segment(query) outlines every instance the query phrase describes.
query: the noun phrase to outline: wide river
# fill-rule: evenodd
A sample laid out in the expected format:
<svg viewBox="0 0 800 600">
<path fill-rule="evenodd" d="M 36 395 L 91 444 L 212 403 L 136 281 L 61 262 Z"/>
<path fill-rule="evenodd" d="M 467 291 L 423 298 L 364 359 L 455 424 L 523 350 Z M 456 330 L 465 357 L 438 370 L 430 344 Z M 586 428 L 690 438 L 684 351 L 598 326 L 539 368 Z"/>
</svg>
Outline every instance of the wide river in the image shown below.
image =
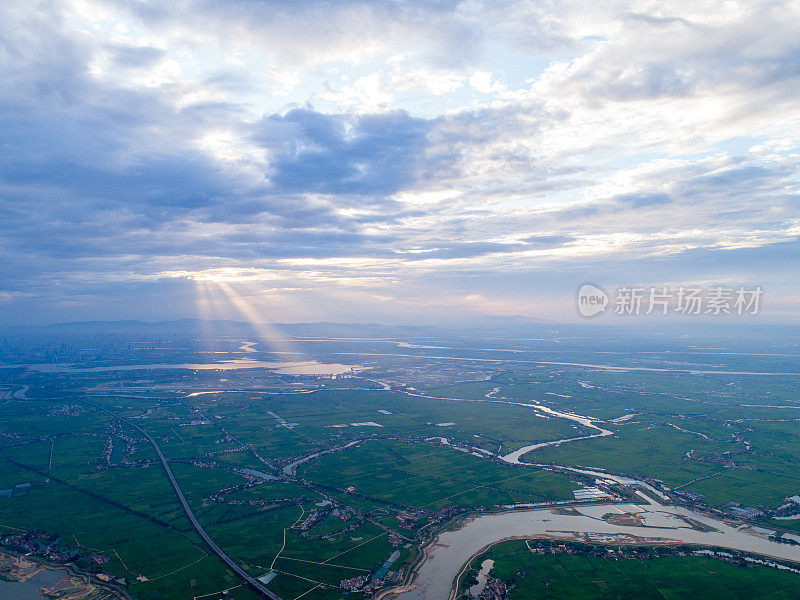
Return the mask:
<svg viewBox="0 0 800 600">
<path fill-rule="evenodd" d="M 358 365 L 331 364 L 319 363 L 315 361 L 273 362 L 243 358 L 213 363 L 197 363 L 121 365 L 116 366 L 78 367 L 68 363 L 0 365 L 0 368 L 26 368 L 30 370 L 47 373 L 86 373 L 116 371 L 154 370 L 179 369 L 202 370 L 225 370 L 261 368 L 274 370 L 279 374 L 302 375 L 335 375 L 351 372 L 354 368 L 359 369 Z"/>
<path fill-rule="evenodd" d="M 683 543 L 739 550 L 771 558 L 787 560 L 800 563 L 800 547 L 768 540 L 747 527 L 734 527 L 718 520 L 681 507 L 667 506 L 652 503 L 639 505 L 630 504 L 582 505 L 574 506 L 578 514 L 558 514 L 558 509 L 535 509 L 480 516 L 467 522 L 461 529 L 442 533 L 428 550 L 426 559 L 420 568 L 413 583 L 414 589 L 396 595 L 399 600 L 448 600 L 453 582 L 467 561 L 486 546 L 505 539 L 531 537 L 601 543 L 631 544 L 640 543 Z M 640 520 L 641 526 L 612 524 L 602 518 L 609 513 L 635 513 Z M 702 531 L 680 517 L 685 517 L 711 527 L 715 531 Z"/>
</svg>

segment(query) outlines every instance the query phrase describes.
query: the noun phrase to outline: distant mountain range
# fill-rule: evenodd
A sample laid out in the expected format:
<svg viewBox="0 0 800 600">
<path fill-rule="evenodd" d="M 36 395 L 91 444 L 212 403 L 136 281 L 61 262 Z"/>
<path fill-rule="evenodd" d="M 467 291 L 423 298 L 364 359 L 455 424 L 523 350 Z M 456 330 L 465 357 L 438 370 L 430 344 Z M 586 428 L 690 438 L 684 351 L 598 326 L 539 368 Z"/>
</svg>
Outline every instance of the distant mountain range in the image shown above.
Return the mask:
<svg viewBox="0 0 800 600">
<path fill-rule="evenodd" d="M 797 326 L 778 326 L 769 324 L 722 321 L 718 323 L 679 323 L 659 322 L 647 323 L 640 321 L 624 326 L 617 324 L 553 324 L 530 317 L 479 317 L 461 326 L 395 325 L 323 322 L 270 324 L 269 328 L 286 337 L 312 337 L 413 338 L 440 337 L 444 335 L 467 336 L 490 336 L 516 337 L 537 336 L 556 337 L 566 335 L 601 335 L 605 332 L 625 332 L 647 334 L 662 333 L 668 336 L 693 337 L 702 333 L 725 337 L 747 333 L 784 336 L 800 333 Z M 246 322 L 230 320 L 207 320 L 189 318 L 183 319 L 151 322 L 138 320 L 58 322 L 50 325 L 0 327 L 0 336 L 58 336 L 108 334 L 139 336 L 144 335 L 170 335 L 200 337 L 260 337 L 264 335 L 264 327 Z"/>
<path fill-rule="evenodd" d="M 89 334 L 97 333 L 116 334 L 162 334 L 220 336 L 255 336 L 262 335 L 263 329 L 259 325 L 241 321 L 225 320 L 181 319 L 155 322 L 134 320 L 102 321 L 84 321 L 60 323 L 38 326 L 17 326 L 0 328 L 0 332 L 7 334 L 36 334 L 40 335 Z M 284 335 L 295 336 L 310 336 L 342 337 L 363 335 L 369 337 L 404 334 L 409 335 L 422 335 L 431 328 L 408 326 L 387 326 L 375 324 L 348 324 L 319 322 L 315 323 L 273 324 L 268 326 Z"/>
<path fill-rule="evenodd" d="M 47 325 L 0 327 L 0 335 L 70 335 L 103 334 L 162 335 L 166 334 L 181 335 L 220 336 L 261 336 L 266 328 L 248 322 L 229 320 L 207 320 L 188 318 L 184 319 L 150 322 L 138 320 L 84 321 L 57 323 Z M 423 325 L 386 325 L 370 323 L 346 323 L 324 322 L 269 324 L 268 328 L 290 337 L 366 337 L 370 338 L 391 337 L 422 337 L 440 335 L 444 333 L 462 333 L 470 331 L 504 331 L 532 327 L 540 331 L 551 331 L 553 326 L 536 319 L 524 317 L 486 317 L 473 320 L 461 327 L 438 327 Z"/>
</svg>

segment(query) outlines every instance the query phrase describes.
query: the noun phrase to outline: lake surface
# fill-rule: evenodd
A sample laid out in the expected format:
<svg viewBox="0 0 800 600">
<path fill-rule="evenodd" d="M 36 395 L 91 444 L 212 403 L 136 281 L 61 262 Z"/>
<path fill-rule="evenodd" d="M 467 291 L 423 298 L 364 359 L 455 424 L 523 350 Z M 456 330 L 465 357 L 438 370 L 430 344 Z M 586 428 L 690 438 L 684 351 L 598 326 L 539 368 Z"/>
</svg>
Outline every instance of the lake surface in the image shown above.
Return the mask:
<svg viewBox="0 0 800 600">
<path fill-rule="evenodd" d="M 26 582 L 10 582 L 0 581 L 0 597 L 4 600 L 42 600 L 44 598 L 40 592 L 41 588 L 52 587 L 69 575 L 66 571 L 41 571 Z"/>
<path fill-rule="evenodd" d="M 490 559 L 486 559 L 482 563 L 477 576 L 477 582 L 469 588 L 468 593 L 471 597 L 476 598 L 483 592 L 486 586 L 488 576 L 494 566 L 494 561 Z"/>
<path fill-rule="evenodd" d="M 480 516 L 468 522 L 460 529 L 442 533 L 427 553 L 428 557 L 422 565 L 414 582 L 414 589 L 397 595 L 398 600 L 445 600 L 449 597 L 452 583 L 464 564 L 484 547 L 504 539 L 530 537 L 600 543 L 630 544 L 645 543 L 682 543 L 739 550 L 772 558 L 800 562 L 800 546 L 779 543 L 759 536 L 749 528 L 732 526 L 715 519 L 684 508 L 654 504 L 640 505 L 596 505 L 575 506 L 577 514 L 558 514 L 552 509 L 527 510 Z M 641 520 L 642 526 L 618 525 L 602 520 L 607 513 L 635 513 Z M 714 532 L 695 529 L 682 516 L 714 528 Z"/>
<path fill-rule="evenodd" d="M 144 364 L 138 365 L 100 366 L 82 368 L 69 363 L 37 364 L 3 365 L 0 368 L 17 368 L 22 367 L 35 371 L 46 373 L 87 373 L 117 371 L 152 370 L 184 369 L 195 370 L 228 370 L 261 368 L 274 370 L 279 374 L 310 375 L 336 375 L 351 372 L 358 365 L 347 365 L 335 363 L 319 363 L 315 361 L 276 362 L 264 361 L 243 358 L 213 363 Z"/>
</svg>

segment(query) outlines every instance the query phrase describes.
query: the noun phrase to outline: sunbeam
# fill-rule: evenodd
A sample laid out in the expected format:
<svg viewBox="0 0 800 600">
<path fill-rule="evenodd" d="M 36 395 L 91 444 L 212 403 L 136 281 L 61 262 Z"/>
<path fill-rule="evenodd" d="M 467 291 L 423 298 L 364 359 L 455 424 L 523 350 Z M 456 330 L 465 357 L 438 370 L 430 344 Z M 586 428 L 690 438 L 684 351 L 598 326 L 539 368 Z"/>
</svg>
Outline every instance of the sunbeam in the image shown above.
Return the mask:
<svg viewBox="0 0 800 600">
<path fill-rule="evenodd" d="M 261 339 L 267 343 L 275 353 L 290 354 L 303 354 L 290 340 L 268 321 L 264 319 L 263 309 L 255 308 L 241 293 L 237 293 L 230 284 L 224 281 L 208 279 L 206 283 L 219 289 L 225 296 L 230 303 L 237 311 L 256 331 Z"/>
</svg>

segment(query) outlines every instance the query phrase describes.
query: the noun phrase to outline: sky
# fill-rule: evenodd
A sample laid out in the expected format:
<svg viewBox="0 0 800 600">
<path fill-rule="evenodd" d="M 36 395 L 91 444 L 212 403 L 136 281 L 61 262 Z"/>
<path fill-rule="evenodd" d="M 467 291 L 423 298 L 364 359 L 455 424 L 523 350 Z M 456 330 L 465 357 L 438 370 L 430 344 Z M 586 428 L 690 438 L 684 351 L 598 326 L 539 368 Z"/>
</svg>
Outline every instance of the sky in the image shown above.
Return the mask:
<svg viewBox="0 0 800 600">
<path fill-rule="evenodd" d="M 611 292 L 621 286 L 762 287 L 764 322 L 800 322 L 800 1 L 469 1 L 87 0 L 5 0 L 0 12 L 0 325 L 108 319 L 242 318 L 267 322 L 328 321 L 432 324 L 520 316 L 555 322 L 576 322 L 575 291 L 587 281 Z"/>
</svg>

